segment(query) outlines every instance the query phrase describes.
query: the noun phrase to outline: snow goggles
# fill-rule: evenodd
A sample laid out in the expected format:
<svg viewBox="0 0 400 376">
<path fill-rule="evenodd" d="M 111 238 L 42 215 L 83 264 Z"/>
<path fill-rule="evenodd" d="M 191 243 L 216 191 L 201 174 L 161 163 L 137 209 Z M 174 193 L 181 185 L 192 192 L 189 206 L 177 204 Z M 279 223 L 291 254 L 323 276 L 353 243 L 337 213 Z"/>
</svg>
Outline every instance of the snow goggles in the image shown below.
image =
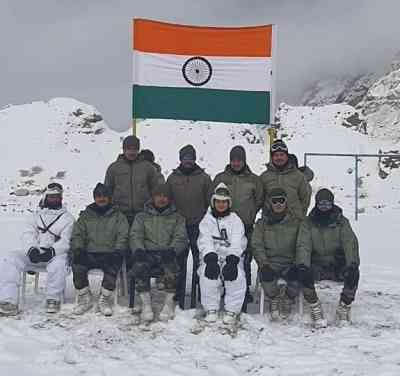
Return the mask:
<svg viewBox="0 0 400 376">
<path fill-rule="evenodd" d="M 271 199 L 271 203 L 274 205 L 278 204 L 283 205 L 286 201 L 286 197 L 282 196 L 280 197 L 272 197 Z"/>
<path fill-rule="evenodd" d="M 63 193 L 63 189 L 61 185 L 62 184 L 56 183 L 51 183 L 46 187 L 45 194 L 46 195 L 60 195 Z"/>
<path fill-rule="evenodd" d="M 333 202 L 329 200 L 321 200 L 317 202 L 317 207 L 319 210 L 324 211 L 331 210 L 333 207 Z"/>
</svg>

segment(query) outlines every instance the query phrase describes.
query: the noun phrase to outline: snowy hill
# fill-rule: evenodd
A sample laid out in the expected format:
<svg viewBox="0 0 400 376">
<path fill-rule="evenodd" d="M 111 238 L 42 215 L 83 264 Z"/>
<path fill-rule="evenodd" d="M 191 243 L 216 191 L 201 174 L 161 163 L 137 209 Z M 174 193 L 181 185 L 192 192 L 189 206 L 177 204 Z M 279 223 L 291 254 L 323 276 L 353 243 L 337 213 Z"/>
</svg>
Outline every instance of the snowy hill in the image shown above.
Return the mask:
<svg viewBox="0 0 400 376">
<path fill-rule="evenodd" d="M 69 277 L 66 301 L 59 315 L 47 316 L 43 313 L 45 276 L 41 277 L 39 295 L 33 294 L 33 278 L 28 286 L 26 307 L 18 318 L 0 318 L 0 374 L 31 375 L 105 376 L 118 374 L 153 375 L 197 375 L 201 376 L 278 375 L 316 376 L 351 375 L 398 375 L 400 371 L 398 348 L 400 344 L 400 282 L 398 270 L 399 196 L 399 172 L 389 164 L 370 159 L 360 161 L 360 221 L 353 224 L 360 241 L 361 257 L 361 283 L 353 308 L 353 326 L 346 328 L 335 327 L 334 312 L 341 288 L 336 285 L 320 285 L 319 292 L 329 323 L 329 328 L 317 331 L 311 329 L 307 310 L 301 318 L 297 312 L 287 324 L 269 322 L 268 317 L 257 315 L 258 304 L 249 306 L 250 314 L 242 314 L 242 327 L 236 339 L 220 334 L 214 327 L 197 336 L 190 334 L 194 310 L 177 311 L 177 318 L 168 324 L 156 322 L 147 333 L 132 325 L 131 315 L 123 298 L 113 318 L 103 318 L 95 310 L 77 318 L 71 315 L 74 299 L 71 277 Z M 35 194 L 52 179 L 63 183 L 66 189 L 65 201 L 75 214 L 89 202 L 93 185 L 104 177 L 105 168 L 118 155 L 122 135 L 109 130 L 94 107 L 69 99 L 58 98 L 50 101 L 10 107 L 0 110 L 0 128 L 4 137 L 0 140 L 0 155 L 3 161 L 0 185 L 0 225 L 3 230 L 1 253 L 16 247 L 24 213 L 38 204 L 39 196 Z M 254 126 L 183 122 L 184 121 L 144 120 L 138 126 L 143 148 L 152 148 L 165 176 L 178 164 L 178 148 L 192 142 L 197 149 L 198 163 L 212 175 L 222 170 L 228 161 L 229 150 L 233 145 L 242 144 L 246 148 L 250 167 L 258 174 L 265 169 L 266 155 L 263 142 L 264 131 Z M 342 104 L 322 107 L 293 107 L 282 104 L 279 110 L 279 135 L 287 141 L 291 152 L 296 153 L 301 163 L 304 152 L 350 152 L 373 153 L 392 150 L 394 146 L 390 141 L 363 134 L 349 121 L 355 113 L 354 107 Z M 316 176 L 312 183 L 314 192 L 323 185 L 335 190 L 338 203 L 343 206 L 345 215 L 352 219 L 354 207 L 354 159 L 327 159 L 313 157 L 308 161 Z M 95 289 L 100 287 L 98 278 L 91 277 Z"/>
</svg>

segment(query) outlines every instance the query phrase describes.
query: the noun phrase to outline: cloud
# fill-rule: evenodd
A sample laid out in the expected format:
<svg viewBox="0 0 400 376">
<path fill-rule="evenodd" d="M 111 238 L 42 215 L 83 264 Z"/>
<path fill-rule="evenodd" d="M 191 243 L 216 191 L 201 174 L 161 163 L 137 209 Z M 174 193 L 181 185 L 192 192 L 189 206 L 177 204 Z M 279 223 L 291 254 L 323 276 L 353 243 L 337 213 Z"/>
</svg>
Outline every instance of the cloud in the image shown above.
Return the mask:
<svg viewBox="0 0 400 376">
<path fill-rule="evenodd" d="M 375 1 L 371 0 L 348 1 L 344 0 L 329 1 L 317 0 L 248 0 L 207 0 L 197 1 L 179 0 L 159 1 L 119 0 L 115 1 L 97 0 L 77 1 L 55 0 L 43 0 L 36 2 L 9 0 L 0 14 L 0 44 L 3 57 L 0 61 L 0 77 L 2 88 L 0 92 L 0 106 L 9 103 L 21 103 L 60 96 L 70 96 L 97 106 L 111 126 L 117 129 L 125 129 L 130 126 L 131 103 L 130 93 L 131 81 L 131 18 L 143 17 L 188 24 L 233 26 L 275 23 L 279 26 L 278 49 L 278 100 L 295 104 L 304 90 L 310 83 L 318 79 L 384 69 L 398 49 L 400 2 L 396 0 Z"/>
</svg>

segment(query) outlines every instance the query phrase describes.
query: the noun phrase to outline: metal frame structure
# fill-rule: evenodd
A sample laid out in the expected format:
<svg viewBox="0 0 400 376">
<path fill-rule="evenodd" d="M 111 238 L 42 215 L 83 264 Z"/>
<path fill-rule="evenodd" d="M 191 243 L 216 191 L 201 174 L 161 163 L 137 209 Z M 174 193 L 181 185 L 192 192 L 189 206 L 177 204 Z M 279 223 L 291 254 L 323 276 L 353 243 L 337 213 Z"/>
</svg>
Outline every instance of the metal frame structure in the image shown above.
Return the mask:
<svg viewBox="0 0 400 376">
<path fill-rule="evenodd" d="M 353 157 L 355 165 L 355 220 L 358 221 L 358 177 L 359 179 L 358 172 L 358 164 L 361 158 L 369 158 L 369 157 L 382 159 L 380 158 L 392 157 L 400 159 L 400 154 L 382 154 L 384 153 L 376 154 L 354 154 L 326 153 L 304 153 L 304 166 L 306 166 L 308 157 L 314 156 L 333 157 Z"/>
</svg>

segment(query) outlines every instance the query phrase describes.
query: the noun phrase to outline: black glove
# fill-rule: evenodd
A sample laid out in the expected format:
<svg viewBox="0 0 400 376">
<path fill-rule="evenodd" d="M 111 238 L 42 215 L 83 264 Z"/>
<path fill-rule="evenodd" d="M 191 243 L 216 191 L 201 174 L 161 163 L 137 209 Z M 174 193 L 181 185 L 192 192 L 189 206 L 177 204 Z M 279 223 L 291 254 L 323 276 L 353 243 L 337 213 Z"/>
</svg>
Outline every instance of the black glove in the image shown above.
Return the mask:
<svg viewBox="0 0 400 376">
<path fill-rule="evenodd" d="M 220 272 L 220 267 L 218 263 L 218 256 L 215 252 L 211 252 L 207 254 L 206 254 L 203 259 L 206 264 L 205 272 L 205 276 L 209 279 L 213 280 L 217 280 L 219 276 Z"/>
<path fill-rule="evenodd" d="M 260 276 L 261 282 L 272 282 L 277 276 L 276 272 L 268 265 L 264 265 L 263 267 L 262 265 L 260 272 Z"/>
<path fill-rule="evenodd" d="M 297 267 L 297 272 L 298 280 L 304 287 L 309 288 L 314 288 L 314 277 L 312 272 L 311 269 L 303 264 L 299 264 Z"/>
<path fill-rule="evenodd" d="M 143 249 L 139 249 L 141 248 L 137 249 L 136 249 L 133 255 L 133 262 L 138 263 L 138 262 L 142 262 L 142 263 L 147 261 L 147 252 Z"/>
<path fill-rule="evenodd" d="M 43 262 L 49 262 L 55 255 L 55 251 L 53 247 L 45 248 L 46 247 L 42 247 L 40 248 L 43 252 L 40 256 L 40 261 Z"/>
<path fill-rule="evenodd" d="M 226 263 L 223 268 L 222 270 L 222 274 L 224 278 L 224 280 L 229 281 L 233 281 L 237 279 L 238 275 L 238 264 L 240 260 L 239 256 L 233 255 L 228 255 L 226 258 Z"/>
<path fill-rule="evenodd" d="M 359 267 L 356 264 L 352 263 L 352 264 L 345 268 L 343 272 L 344 281 L 346 286 L 347 287 L 351 289 L 355 288 L 358 284 L 360 275 L 359 271 Z"/>
<path fill-rule="evenodd" d="M 169 248 L 161 252 L 162 257 L 162 261 L 167 264 L 173 263 L 176 257 L 176 254 L 174 249 L 173 248 Z"/>
<path fill-rule="evenodd" d="M 35 247 L 32 247 L 28 250 L 27 255 L 29 259 L 30 259 L 31 263 L 36 263 L 34 264 L 41 262 L 40 255 L 40 251 L 39 249 Z"/>
</svg>

